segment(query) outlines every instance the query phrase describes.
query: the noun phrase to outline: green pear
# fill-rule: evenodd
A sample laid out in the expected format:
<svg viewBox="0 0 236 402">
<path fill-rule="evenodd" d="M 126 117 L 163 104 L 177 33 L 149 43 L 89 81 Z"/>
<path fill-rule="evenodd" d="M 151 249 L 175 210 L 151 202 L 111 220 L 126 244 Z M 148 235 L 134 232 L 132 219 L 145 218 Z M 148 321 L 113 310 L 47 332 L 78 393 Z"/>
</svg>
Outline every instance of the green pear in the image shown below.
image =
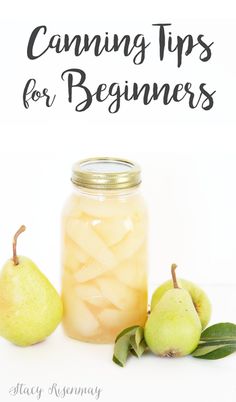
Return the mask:
<svg viewBox="0 0 236 402">
<path fill-rule="evenodd" d="M 144 334 L 146 343 L 152 352 L 160 356 L 179 357 L 187 355 L 194 351 L 198 345 L 200 339 L 202 328 L 200 320 L 193 304 L 191 296 L 187 290 L 179 288 L 178 285 L 175 274 L 176 265 L 173 263 L 172 268 L 173 288 L 165 292 L 160 301 L 151 312 L 149 317 L 145 325 Z"/>
<path fill-rule="evenodd" d="M 42 341 L 52 333 L 60 322 L 62 318 L 63 309 L 61 300 L 59 295 L 55 289 L 49 281 L 33 262 L 29 258 L 21 256 L 18 257 L 16 253 L 16 246 L 18 235 L 26 229 L 23 225 L 14 236 L 13 245 L 13 258 L 8 260 L 3 267 L 0 276 L 0 336 L 19 346 L 28 346 Z"/>
<path fill-rule="evenodd" d="M 193 303 L 198 314 L 201 322 L 202 328 L 203 329 L 207 326 L 210 320 L 211 316 L 211 304 L 209 299 L 205 292 L 198 286 L 191 282 L 184 279 L 178 279 L 178 283 L 180 287 L 186 289 L 190 294 L 192 298 Z M 168 280 L 158 287 L 155 291 L 152 296 L 151 303 L 151 312 L 157 304 L 162 298 L 166 291 L 173 289 L 173 284 L 172 280 Z"/>
</svg>

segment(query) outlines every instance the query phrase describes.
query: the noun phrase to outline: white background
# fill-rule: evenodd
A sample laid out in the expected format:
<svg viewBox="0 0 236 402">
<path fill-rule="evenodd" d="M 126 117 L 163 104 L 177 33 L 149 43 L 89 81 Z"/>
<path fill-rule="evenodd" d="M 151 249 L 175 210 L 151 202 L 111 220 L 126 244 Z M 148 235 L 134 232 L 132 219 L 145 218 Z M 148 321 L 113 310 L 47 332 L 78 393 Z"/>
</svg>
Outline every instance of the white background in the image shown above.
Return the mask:
<svg viewBox="0 0 236 402">
<path fill-rule="evenodd" d="M 236 273 L 235 247 L 236 203 L 235 176 L 236 166 L 235 123 L 235 22 L 231 2 L 200 1 L 191 5 L 187 2 L 169 2 L 165 5 L 155 2 L 89 2 L 39 2 L 8 2 L 1 14 L 1 87 L 0 110 L 1 115 L 0 174 L 1 191 L 0 212 L 0 256 L 2 263 L 11 255 L 11 236 L 22 223 L 28 227 L 19 242 L 19 252 L 33 258 L 59 290 L 60 282 L 60 213 L 64 202 L 70 191 L 70 169 L 73 162 L 84 157 L 103 155 L 127 157 L 140 163 L 143 171 L 143 191 L 149 207 L 150 225 L 150 289 L 168 277 L 170 263 L 177 262 L 181 276 L 191 279 L 206 288 L 212 300 L 214 313 L 212 321 L 236 321 L 235 301 Z M 132 398 L 140 401 L 149 394 L 149 399 L 175 400 L 183 401 L 211 398 L 232 401 L 236 399 L 233 371 L 235 355 L 216 363 L 188 358 L 169 361 L 147 356 L 139 361 L 133 360 L 123 370 L 111 363 L 112 346 L 85 345 L 65 338 L 60 329 L 51 338 L 36 347 L 21 349 L 0 340 L 0 368 L 3 373 L 0 383 L 0 400 L 34 401 L 33 397 L 10 397 L 7 390 L 18 381 L 31 385 L 38 384 L 45 388 L 54 381 L 63 385 L 100 385 L 103 389 L 101 400 L 108 401 Z M 214 41 L 212 59 L 207 63 L 200 63 L 197 50 L 184 59 L 182 68 L 177 69 L 174 55 L 168 56 L 165 62 L 160 63 L 152 50 L 147 52 L 147 58 L 143 65 L 135 67 L 130 59 L 118 54 L 95 58 L 89 54 L 76 58 L 68 54 L 57 55 L 52 52 L 35 61 L 28 60 L 26 56 L 27 41 L 32 30 L 36 25 L 47 24 L 49 33 L 91 34 L 109 32 L 136 34 L 142 32 L 150 41 L 157 42 L 157 32 L 150 24 L 160 22 L 171 22 L 173 35 L 205 34 L 209 42 Z M 208 88 L 216 91 L 214 108 L 210 111 L 190 110 L 185 101 L 164 107 L 159 101 L 145 107 L 139 102 L 122 103 L 120 111 L 113 116 L 107 112 L 108 103 L 94 104 L 86 113 L 76 113 L 66 101 L 66 89 L 60 78 L 61 72 L 70 67 L 83 68 L 87 74 L 89 87 L 94 90 L 101 82 L 126 81 L 169 83 L 173 85 L 179 82 L 207 83 Z M 25 111 L 22 104 L 22 91 L 27 80 L 32 77 L 36 78 L 40 88 L 46 87 L 57 93 L 55 107 L 48 109 L 38 102 Z M 74 401 L 77 397 L 67 397 L 68 401 Z"/>
</svg>

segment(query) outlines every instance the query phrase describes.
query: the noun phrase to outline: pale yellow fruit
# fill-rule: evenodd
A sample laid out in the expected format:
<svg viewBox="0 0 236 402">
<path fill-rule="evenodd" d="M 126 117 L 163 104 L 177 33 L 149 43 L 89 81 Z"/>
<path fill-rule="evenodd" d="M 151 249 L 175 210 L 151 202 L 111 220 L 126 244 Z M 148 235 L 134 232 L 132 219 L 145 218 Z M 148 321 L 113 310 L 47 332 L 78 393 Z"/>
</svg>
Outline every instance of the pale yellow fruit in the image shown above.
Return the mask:
<svg viewBox="0 0 236 402">
<path fill-rule="evenodd" d="M 211 304 L 209 299 L 204 290 L 192 282 L 182 279 L 178 279 L 179 287 L 186 289 L 190 294 L 192 298 L 193 303 L 198 314 L 202 325 L 203 330 L 206 327 L 210 320 L 211 314 Z M 173 289 L 173 284 L 171 280 L 168 280 L 158 287 L 155 291 L 152 296 L 151 305 L 151 310 L 153 310 L 155 306 L 159 303 L 163 296 L 168 290 Z"/>
<path fill-rule="evenodd" d="M 106 193 L 105 195 L 93 196 L 80 194 L 76 204 L 72 198 L 72 206 L 65 215 L 63 221 L 64 228 L 63 245 L 65 258 L 63 270 L 72 275 L 63 277 L 63 299 L 65 306 L 64 326 L 68 335 L 77 339 L 93 342 L 113 342 L 120 331 L 126 326 L 137 324 L 142 326 L 146 319 L 147 312 L 146 241 L 146 216 L 145 207 L 139 197 L 135 195 L 131 197 L 123 196 L 119 199 Z M 76 250 L 77 246 L 79 251 L 83 252 L 88 258 L 79 264 Z"/>
<path fill-rule="evenodd" d="M 99 322 L 92 313 L 88 307 L 85 302 L 79 299 L 74 292 L 70 293 L 63 294 L 64 314 L 64 325 L 70 336 L 75 337 L 82 336 L 80 337 L 90 338 L 99 334 L 100 326 Z"/>
<path fill-rule="evenodd" d="M 45 276 L 31 260 L 23 256 L 18 258 L 19 263 L 16 266 L 12 260 L 7 261 L 2 270 L 0 276 L 0 335 L 16 345 L 25 346 L 31 345 L 42 341 L 52 333 L 60 322 L 62 318 L 63 309 L 61 300 L 56 290 Z"/>
<path fill-rule="evenodd" d="M 130 223 L 128 219 L 114 218 L 112 219 L 105 219 L 101 220 L 95 225 L 94 226 L 95 231 L 100 235 L 103 240 L 109 247 L 114 245 L 120 242 L 124 237 L 130 229 Z"/>
<path fill-rule="evenodd" d="M 127 286 L 113 277 L 109 278 L 97 278 L 97 282 L 103 296 L 109 300 L 113 305 L 122 310 L 128 310 L 134 308 L 137 303 L 137 300 L 139 300 L 139 292 Z"/>
<path fill-rule="evenodd" d="M 112 271 L 112 272 L 116 278 L 117 277 L 119 281 L 123 282 L 126 285 L 132 288 L 138 289 L 142 289 L 143 288 L 147 281 L 147 276 L 140 266 L 140 264 L 134 259 L 132 257 L 129 261 L 129 259 L 120 264 L 117 268 Z"/>
<path fill-rule="evenodd" d="M 73 272 L 77 272 L 81 266 L 83 264 L 89 259 L 88 255 L 76 244 L 71 240 L 70 239 L 66 239 L 65 244 L 63 250 L 63 264 L 69 271 Z"/>
<path fill-rule="evenodd" d="M 117 260 L 117 261 L 121 262 L 129 258 L 137 252 L 140 247 L 141 247 L 145 240 L 146 234 L 146 227 L 145 223 L 143 221 L 136 223 L 136 224 L 128 233 L 125 237 L 122 242 L 119 243 L 113 247 L 112 248 L 113 253 Z"/>
<path fill-rule="evenodd" d="M 81 284 L 75 287 L 75 292 L 78 297 L 82 300 L 87 302 L 92 305 L 103 308 L 110 305 L 109 301 L 103 296 L 103 295 L 98 287 L 98 286 L 93 283 L 89 282 L 85 283 L 87 284 Z"/>
<path fill-rule="evenodd" d="M 120 331 L 127 327 L 134 325 L 138 325 L 142 326 L 145 324 L 146 318 L 145 314 L 142 314 L 139 310 L 138 312 L 130 311 L 123 311 L 113 308 L 108 308 L 101 311 L 98 316 L 99 321 L 101 321 L 102 325 L 106 327 L 111 329 L 115 328 L 120 330 Z"/>
<path fill-rule="evenodd" d="M 71 239 L 83 250 L 90 256 L 100 263 L 107 267 L 112 267 L 116 265 L 117 261 L 114 255 L 107 246 L 91 227 L 91 226 L 82 220 L 76 219 L 69 219 L 67 223 L 67 232 Z"/>
<path fill-rule="evenodd" d="M 202 329 L 200 320 L 195 309 L 188 291 L 184 289 L 173 289 L 167 291 L 163 296 L 158 304 L 153 309 L 146 323 L 144 332 L 146 342 L 151 351 L 159 356 L 174 357 L 180 357 L 190 354 L 198 345 Z"/>
<path fill-rule="evenodd" d="M 81 269 L 77 271 L 74 275 L 75 280 L 80 283 L 83 283 L 92 280 L 111 270 L 111 267 L 106 266 L 94 261 L 90 262 L 86 263 L 88 264 L 83 265 Z"/>
</svg>

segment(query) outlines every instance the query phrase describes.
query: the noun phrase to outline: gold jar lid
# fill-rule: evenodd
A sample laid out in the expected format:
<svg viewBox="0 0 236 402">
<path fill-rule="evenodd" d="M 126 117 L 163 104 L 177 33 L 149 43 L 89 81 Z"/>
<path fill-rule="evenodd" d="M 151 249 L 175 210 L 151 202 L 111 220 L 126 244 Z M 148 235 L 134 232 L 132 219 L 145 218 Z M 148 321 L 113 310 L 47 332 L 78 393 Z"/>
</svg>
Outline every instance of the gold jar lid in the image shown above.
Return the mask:
<svg viewBox="0 0 236 402">
<path fill-rule="evenodd" d="M 91 158 L 79 161 L 73 165 L 71 181 L 77 186 L 92 189 L 113 190 L 130 188 L 139 185 L 141 181 L 141 173 L 140 168 L 137 164 L 125 159 L 121 159 L 104 157 L 98 158 Z"/>
</svg>

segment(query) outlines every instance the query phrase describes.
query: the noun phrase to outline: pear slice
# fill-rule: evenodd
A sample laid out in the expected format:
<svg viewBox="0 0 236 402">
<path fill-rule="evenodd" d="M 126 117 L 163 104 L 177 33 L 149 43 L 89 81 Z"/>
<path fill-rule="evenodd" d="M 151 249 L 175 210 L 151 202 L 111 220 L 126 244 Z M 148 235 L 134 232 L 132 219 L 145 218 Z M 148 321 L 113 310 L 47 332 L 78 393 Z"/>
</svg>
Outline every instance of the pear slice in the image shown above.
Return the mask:
<svg viewBox="0 0 236 402">
<path fill-rule="evenodd" d="M 78 298 L 74 292 L 70 294 L 63 295 L 64 310 L 65 308 L 63 323 L 69 335 L 76 338 L 80 337 L 81 338 L 91 338 L 99 334 L 100 328 L 100 324 L 99 322 L 92 313 L 84 301 L 78 299 Z"/>
<path fill-rule="evenodd" d="M 86 253 L 96 261 L 105 266 L 110 268 L 114 267 L 117 263 L 116 259 L 114 255 L 100 237 L 96 233 L 91 227 L 89 223 L 79 219 L 69 219 L 67 223 L 67 232 L 71 239 Z"/>
<path fill-rule="evenodd" d="M 81 265 L 85 263 L 89 258 L 89 257 L 78 245 L 68 238 L 66 238 L 63 247 L 63 264 L 68 270 L 72 272 L 76 272 L 80 269 Z"/>
<path fill-rule="evenodd" d="M 115 308 L 107 308 L 100 311 L 102 312 L 98 314 L 98 318 L 104 327 L 112 329 L 116 329 L 117 331 L 118 332 L 122 330 L 127 327 L 134 325 L 138 325 L 143 326 L 145 323 L 147 317 L 146 316 L 146 310 L 142 312 L 143 311 L 122 311 Z"/>
<path fill-rule="evenodd" d="M 103 296 L 99 288 L 92 282 L 88 282 L 85 284 L 82 283 L 75 287 L 75 292 L 78 297 L 82 300 L 85 301 L 90 304 L 99 307 L 104 308 L 110 305 L 109 301 Z"/>
<path fill-rule="evenodd" d="M 111 270 L 111 268 L 107 266 L 101 264 L 95 261 L 88 261 L 79 271 L 74 274 L 74 277 L 78 283 L 83 283 L 94 279 Z"/>
<path fill-rule="evenodd" d="M 103 296 L 109 300 L 113 305 L 122 310 L 127 310 L 135 308 L 136 304 L 139 299 L 140 294 L 138 291 L 127 286 L 113 277 L 104 277 L 99 279 L 98 277 L 97 282 Z"/>
<path fill-rule="evenodd" d="M 120 217 L 116 218 L 110 219 L 105 219 L 101 220 L 96 224 L 94 228 L 95 230 L 109 247 L 114 245 L 118 243 L 122 240 L 129 230 L 130 228 L 130 223 L 128 219 L 123 219 Z"/>
<path fill-rule="evenodd" d="M 138 251 L 140 247 L 144 244 L 146 233 L 146 229 L 145 224 L 141 221 L 142 222 L 135 223 L 133 227 L 121 242 L 111 248 L 113 253 L 117 260 L 117 261 L 121 262 L 129 258 Z"/>
<path fill-rule="evenodd" d="M 117 279 L 122 282 L 129 287 L 134 288 L 140 290 L 145 289 L 147 284 L 147 271 L 146 273 L 147 263 L 143 257 L 145 253 L 143 249 L 140 249 L 140 252 L 136 253 L 135 255 L 119 264 L 112 272 Z"/>
</svg>

